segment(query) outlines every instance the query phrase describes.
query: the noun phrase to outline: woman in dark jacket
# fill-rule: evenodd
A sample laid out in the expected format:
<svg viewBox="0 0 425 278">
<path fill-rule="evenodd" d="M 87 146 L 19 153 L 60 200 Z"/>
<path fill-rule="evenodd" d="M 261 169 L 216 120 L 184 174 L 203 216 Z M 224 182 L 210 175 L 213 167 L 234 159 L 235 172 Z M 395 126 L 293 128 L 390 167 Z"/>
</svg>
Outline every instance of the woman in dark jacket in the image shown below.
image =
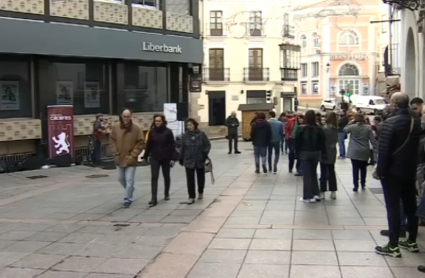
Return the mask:
<svg viewBox="0 0 425 278">
<path fill-rule="evenodd" d="M 189 119 L 186 121 L 187 131 L 183 136 L 180 157 L 180 164 L 185 167 L 186 171 L 187 183 L 189 197 L 188 201 L 181 203 L 190 205 L 194 203 L 196 198 L 195 183 L 195 173 L 196 173 L 198 185 L 198 199 L 203 199 L 203 194 L 205 183 L 205 161 L 207 160 L 211 147 L 210 142 L 205 133 L 198 129 L 198 123 L 193 119 Z"/>
<path fill-rule="evenodd" d="M 152 207 L 157 205 L 157 196 L 159 172 L 161 167 L 164 180 L 164 200 L 169 201 L 170 179 L 170 168 L 174 166 L 173 156 L 175 152 L 175 143 L 174 136 L 171 130 L 166 127 L 167 123 L 164 115 L 155 115 L 154 118 L 153 128 L 150 129 L 149 133 L 149 137 L 144 155 L 144 159 L 147 159 L 150 155 L 151 181 L 151 188 L 152 198 L 149 204 Z"/>
<path fill-rule="evenodd" d="M 303 196 L 300 201 L 308 203 L 313 203 L 320 200 L 319 193 L 319 187 L 317 175 L 317 166 L 321 157 L 326 160 L 326 142 L 325 135 L 322 128 L 316 122 L 316 116 L 314 110 L 308 110 L 305 115 L 305 125 L 299 126 L 295 137 L 295 149 L 301 162 L 301 166 L 303 173 Z"/>
<path fill-rule="evenodd" d="M 337 154 L 337 150 L 336 146 L 338 142 L 338 134 L 337 117 L 334 112 L 328 112 L 326 115 L 325 125 L 323 128 L 326 140 L 326 159 L 322 157 L 320 163 L 321 175 L 320 182 L 321 196 L 320 194 L 321 199 L 324 199 L 324 192 L 326 192 L 328 183 L 329 183 L 329 191 L 331 191 L 331 198 L 336 200 L 337 183 L 335 169 L 336 158 Z"/>
</svg>

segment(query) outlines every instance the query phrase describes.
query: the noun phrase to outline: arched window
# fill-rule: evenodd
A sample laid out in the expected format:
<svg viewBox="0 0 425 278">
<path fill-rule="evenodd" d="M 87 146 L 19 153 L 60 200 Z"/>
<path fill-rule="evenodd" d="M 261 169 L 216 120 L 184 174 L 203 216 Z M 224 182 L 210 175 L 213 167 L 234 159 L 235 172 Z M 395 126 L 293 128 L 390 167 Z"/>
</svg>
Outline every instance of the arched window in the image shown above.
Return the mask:
<svg viewBox="0 0 425 278">
<path fill-rule="evenodd" d="M 339 45 L 342 46 L 355 46 L 359 45 L 359 38 L 355 31 L 349 30 L 345 30 L 340 36 L 339 41 Z"/>
<path fill-rule="evenodd" d="M 356 65 L 350 64 L 347 63 L 342 66 L 339 71 L 339 76 L 357 76 L 359 75 L 359 71 Z"/>
<path fill-rule="evenodd" d="M 302 48 L 306 48 L 307 46 L 307 37 L 305 35 L 301 35 L 300 41 L 301 39 L 301 44 Z"/>
<path fill-rule="evenodd" d="M 320 47 L 320 39 L 317 33 L 315 31 L 312 35 L 312 39 L 313 47 Z"/>
</svg>

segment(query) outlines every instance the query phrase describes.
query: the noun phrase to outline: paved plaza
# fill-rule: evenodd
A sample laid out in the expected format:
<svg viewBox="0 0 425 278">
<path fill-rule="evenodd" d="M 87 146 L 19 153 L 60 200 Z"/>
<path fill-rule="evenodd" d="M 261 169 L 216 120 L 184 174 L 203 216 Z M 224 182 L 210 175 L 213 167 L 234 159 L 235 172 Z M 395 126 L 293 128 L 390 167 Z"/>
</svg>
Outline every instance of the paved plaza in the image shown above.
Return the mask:
<svg viewBox="0 0 425 278">
<path fill-rule="evenodd" d="M 122 209 L 123 190 L 116 180 L 115 172 L 80 166 L 69 168 L 42 170 L 0 175 L 0 278 L 133 278 L 288 278 L 417 278 L 425 276 L 415 270 L 418 265 L 425 262 L 425 253 L 413 254 L 404 252 L 401 259 L 385 258 L 374 253 L 374 245 L 385 243 L 387 238 L 379 236 L 379 230 L 386 228 L 386 215 L 379 183 L 368 176 L 366 192 L 352 193 L 350 160 L 338 160 L 336 168 L 338 177 L 338 199 L 312 204 L 299 203 L 302 192 L 302 179 L 288 173 L 287 156 L 282 156 L 278 174 L 254 174 L 251 143 L 240 143 L 241 155 L 227 155 L 227 142 L 213 143 L 211 156 L 214 164 L 215 184 L 211 186 L 209 175 L 203 200 L 189 206 L 180 204 L 187 196 L 183 167 L 175 166 L 172 170 L 171 201 L 162 201 L 162 185 L 159 205 L 150 209 L 147 204 L 150 199 L 150 178 L 149 167 L 140 167 L 137 171 L 136 201 L 130 209 Z M 420 230 L 419 246 L 425 251 L 425 231 Z M 26 178 L 41 175 L 48 177 L 36 179 Z"/>
</svg>

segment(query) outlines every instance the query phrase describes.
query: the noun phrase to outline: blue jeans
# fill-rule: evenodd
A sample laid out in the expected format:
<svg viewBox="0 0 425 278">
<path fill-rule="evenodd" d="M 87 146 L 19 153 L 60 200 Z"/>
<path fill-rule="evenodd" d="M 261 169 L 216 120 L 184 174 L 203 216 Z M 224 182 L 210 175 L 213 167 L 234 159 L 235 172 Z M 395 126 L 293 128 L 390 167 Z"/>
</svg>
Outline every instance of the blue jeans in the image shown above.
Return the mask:
<svg viewBox="0 0 425 278">
<path fill-rule="evenodd" d="M 345 157 L 346 155 L 345 145 L 346 133 L 342 132 L 341 131 L 338 135 L 339 150 L 340 154 L 339 156 L 341 157 Z"/>
<path fill-rule="evenodd" d="M 254 146 L 254 150 L 255 164 L 256 170 L 259 170 L 260 166 L 259 164 L 260 162 L 260 158 L 261 156 L 262 166 L 265 167 L 266 167 L 266 161 L 267 151 L 267 147 L 265 146 Z"/>
<path fill-rule="evenodd" d="M 268 165 L 270 170 L 272 167 L 272 155 L 274 149 L 275 157 L 273 166 L 276 167 L 279 161 L 280 152 L 279 148 L 280 142 L 271 142 L 268 147 Z"/>
<path fill-rule="evenodd" d="M 118 174 L 118 180 L 126 191 L 124 200 L 127 200 L 132 201 L 133 199 L 134 186 L 134 182 L 136 167 L 121 167 L 117 166 Z"/>
<path fill-rule="evenodd" d="M 288 147 L 284 133 L 283 136 L 280 142 L 280 148 L 282 155 L 285 151 L 286 153 L 288 149 Z"/>
</svg>

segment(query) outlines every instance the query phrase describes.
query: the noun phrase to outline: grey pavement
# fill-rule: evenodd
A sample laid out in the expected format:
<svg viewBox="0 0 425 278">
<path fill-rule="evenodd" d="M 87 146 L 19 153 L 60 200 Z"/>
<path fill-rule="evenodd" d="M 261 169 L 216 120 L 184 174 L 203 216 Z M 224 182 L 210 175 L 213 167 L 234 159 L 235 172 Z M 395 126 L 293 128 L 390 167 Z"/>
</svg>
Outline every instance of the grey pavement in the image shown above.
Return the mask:
<svg viewBox="0 0 425 278">
<path fill-rule="evenodd" d="M 338 160 L 336 167 L 338 178 L 337 200 L 327 200 L 313 205 L 299 202 L 302 192 L 302 179 L 288 173 L 287 156 L 282 156 L 278 174 L 254 174 L 252 147 L 250 143 L 240 143 L 241 155 L 227 155 L 226 142 L 214 141 L 211 156 L 213 160 L 216 182 L 213 186 L 208 175 L 204 199 L 189 206 L 178 203 L 188 198 L 183 168 L 176 166 L 172 169 L 172 192 L 170 202 L 161 200 L 155 208 L 147 207 L 150 196 L 150 175 L 148 166 L 137 169 L 136 201 L 130 209 L 122 209 L 123 190 L 116 180 L 116 172 L 89 168 L 83 166 L 0 175 L 0 278 L 36 277 L 43 278 L 186 278 L 287 278 L 358 278 L 416 278 L 425 276 L 415 270 L 418 264 L 425 262 L 425 255 L 404 253 L 402 259 L 384 258 L 374 253 L 374 245 L 385 243 L 387 239 L 379 235 L 380 230 L 386 228 L 386 216 L 380 184 L 368 175 L 367 190 L 357 193 L 352 192 L 350 160 Z M 420 230 L 419 242 L 422 249 L 425 244 L 424 230 Z M 38 175 L 47 176 L 33 181 L 26 177 Z M 101 175 L 97 178 L 86 178 L 91 175 Z"/>
</svg>

